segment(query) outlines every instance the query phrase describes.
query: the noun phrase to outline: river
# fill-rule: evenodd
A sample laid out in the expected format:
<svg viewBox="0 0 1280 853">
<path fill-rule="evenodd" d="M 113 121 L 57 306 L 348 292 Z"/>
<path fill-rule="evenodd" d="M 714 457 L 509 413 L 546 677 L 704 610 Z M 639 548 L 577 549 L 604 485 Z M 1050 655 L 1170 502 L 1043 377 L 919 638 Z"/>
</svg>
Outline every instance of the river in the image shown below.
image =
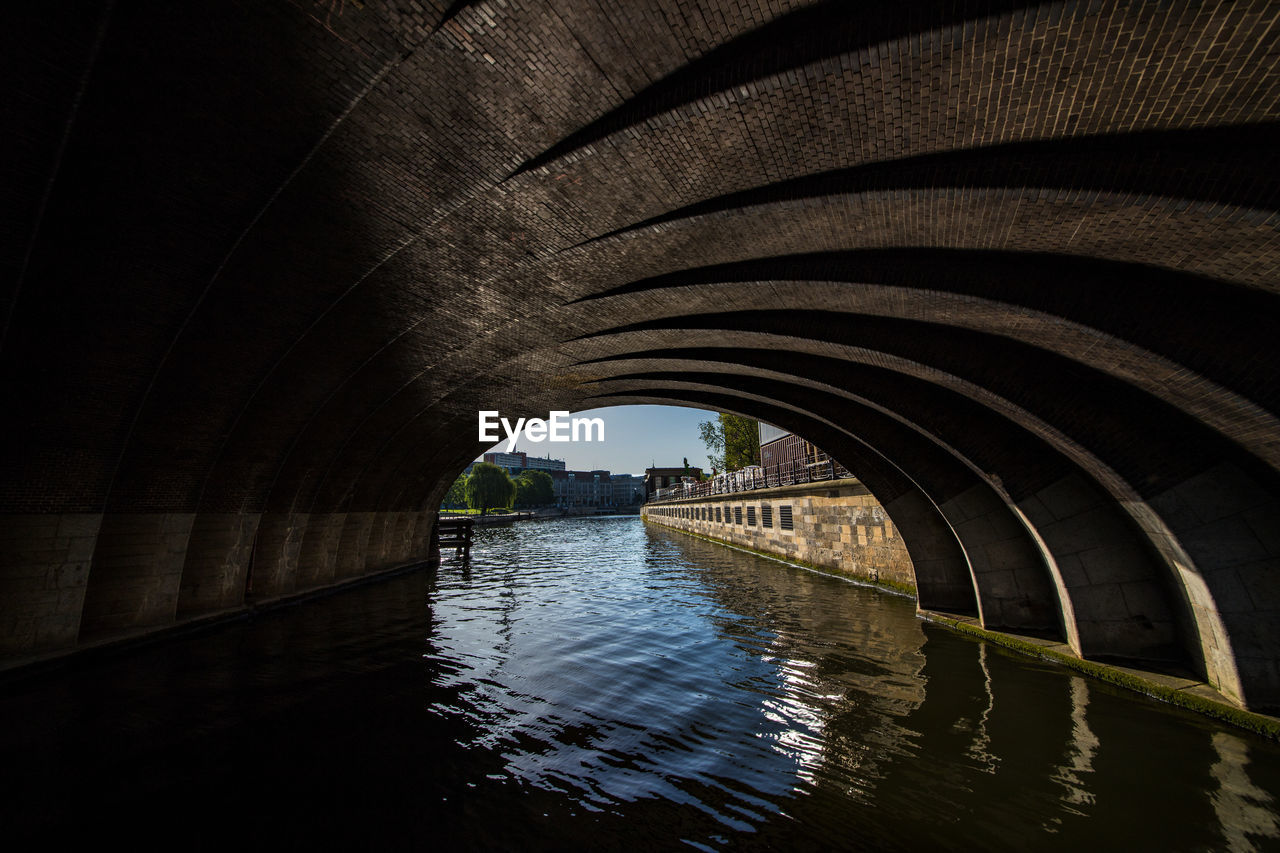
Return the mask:
<svg viewBox="0 0 1280 853">
<path fill-rule="evenodd" d="M 478 530 L 471 560 L 370 585 L 211 630 L 4 684 L 0 698 L 0 830 L 23 847 L 117 837 L 132 845 L 184 849 L 305 845 L 354 849 L 1199 850 L 1280 849 L 1280 747 L 1264 739 L 922 622 L 907 599 L 653 527 L 632 516 L 554 520 Z"/>
</svg>

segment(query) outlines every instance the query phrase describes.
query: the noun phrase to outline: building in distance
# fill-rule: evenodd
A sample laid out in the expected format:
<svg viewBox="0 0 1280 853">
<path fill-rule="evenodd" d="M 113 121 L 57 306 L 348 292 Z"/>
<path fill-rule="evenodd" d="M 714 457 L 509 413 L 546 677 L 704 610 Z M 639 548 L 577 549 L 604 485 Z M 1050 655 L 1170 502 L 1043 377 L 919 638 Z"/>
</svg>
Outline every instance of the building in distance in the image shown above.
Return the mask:
<svg viewBox="0 0 1280 853">
<path fill-rule="evenodd" d="M 644 478 L 638 475 L 624 474 L 611 474 L 612 492 L 612 502 L 614 506 L 633 506 L 644 502 L 645 491 L 644 486 Z"/>
<path fill-rule="evenodd" d="M 506 469 L 513 475 L 517 475 L 525 470 L 566 471 L 566 461 L 546 457 L 532 457 L 524 452 L 488 452 L 483 455 L 483 461 Z"/>
<path fill-rule="evenodd" d="M 680 466 L 663 468 L 653 467 L 646 469 L 644 477 L 644 492 L 651 499 L 659 489 L 672 487 L 681 483 L 683 477 L 689 477 L 695 480 L 701 480 L 703 475 L 701 467 L 693 466 L 686 467 Z"/>
</svg>

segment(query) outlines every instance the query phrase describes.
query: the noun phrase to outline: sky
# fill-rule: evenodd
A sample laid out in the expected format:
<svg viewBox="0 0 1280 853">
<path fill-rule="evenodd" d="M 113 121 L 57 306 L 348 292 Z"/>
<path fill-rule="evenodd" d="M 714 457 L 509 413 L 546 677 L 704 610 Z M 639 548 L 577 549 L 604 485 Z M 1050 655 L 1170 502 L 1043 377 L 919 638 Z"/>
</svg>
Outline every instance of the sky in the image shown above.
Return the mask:
<svg viewBox="0 0 1280 853">
<path fill-rule="evenodd" d="M 690 465 L 708 469 L 707 449 L 699 437 L 698 423 L 716 418 L 716 412 L 683 407 L 646 405 L 642 406 L 620 406 L 573 413 L 570 418 L 600 418 L 604 420 L 604 441 L 551 442 L 546 440 L 534 444 L 523 433 L 514 449 L 531 455 L 564 459 L 569 470 L 586 470 L 603 469 L 611 472 L 642 475 L 647 467 L 680 467 L 687 456 Z M 505 451 L 507 442 L 505 438 L 490 450 Z M 500 425 L 497 432 L 505 436 Z"/>
</svg>

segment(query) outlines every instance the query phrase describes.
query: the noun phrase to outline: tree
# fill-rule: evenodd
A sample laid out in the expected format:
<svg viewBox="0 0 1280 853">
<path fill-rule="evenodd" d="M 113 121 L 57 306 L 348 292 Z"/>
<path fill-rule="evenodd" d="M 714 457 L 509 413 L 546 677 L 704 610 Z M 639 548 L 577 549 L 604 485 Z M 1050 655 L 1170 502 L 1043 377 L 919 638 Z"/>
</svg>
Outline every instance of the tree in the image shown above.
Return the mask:
<svg viewBox="0 0 1280 853">
<path fill-rule="evenodd" d="M 710 468 L 714 471 L 724 471 L 724 438 L 722 424 L 718 420 L 702 422 L 699 425 L 700 440 L 713 452 L 707 455 Z"/>
<path fill-rule="evenodd" d="M 691 470 L 691 466 L 686 456 L 683 460 L 683 477 L 690 477 L 696 481 L 701 481 L 702 477 L 701 473 Z"/>
<path fill-rule="evenodd" d="M 548 505 L 554 502 L 554 490 L 552 477 L 546 471 L 525 470 L 515 482 L 515 505 L 522 507 L 531 507 Z"/>
<path fill-rule="evenodd" d="M 534 493 L 535 505 L 542 506 L 548 506 L 555 502 L 554 484 L 552 476 L 544 471 L 532 471 L 527 473 L 534 484 Z"/>
<path fill-rule="evenodd" d="M 533 505 L 532 500 L 532 483 L 528 480 L 522 477 L 518 477 L 513 480 L 515 490 L 513 504 L 517 508 L 527 508 Z"/>
<path fill-rule="evenodd" d="M 723 426 L 725 442 L 725 458 L 726 470 L 737 470 L 747 466 L 759 464 L 760 457 L 758 421 L 737 415 L 721 413 L 720 419 Z"/>
<path fill-rule="evenodd" d="M 476 464 L 467 480 L 466 489 L 467 501 L 470 507 L 481 510 L 481 515 L 486 514 L 489 508 L 509 507 L 515 494 L 515 486 L 505 469 L 489 463 L 480 462 Z"/>
<path fill-rule="evenodd" d="M 758 464 L 760 460 L 758 422 L 753 419 L 727 413 L 720 413 L 717 420 L 699 423 L 700 438 L 712 453 L 707 456 L 712 468 L 721 471 L 737 470 L 749 465 Z"/>
<path fill-rule="evenodd" d="M 460 508 L 468 505 L 466 493 L 466 487 L 467 477 L 461 474 L 453 483 L 442 501 L 442 506 L 450 508 Z"/>
</svg>

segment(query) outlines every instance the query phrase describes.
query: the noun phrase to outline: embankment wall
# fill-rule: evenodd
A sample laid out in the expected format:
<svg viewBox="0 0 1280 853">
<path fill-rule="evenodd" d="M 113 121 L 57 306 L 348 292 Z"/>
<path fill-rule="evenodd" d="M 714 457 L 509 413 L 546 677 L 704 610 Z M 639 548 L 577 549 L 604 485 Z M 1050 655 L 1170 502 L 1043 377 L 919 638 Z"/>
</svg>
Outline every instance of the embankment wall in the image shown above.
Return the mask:
<svg viewBox="0 0 1280 853">
<path fill-rule="evenodd" d="M 653 523 L 905 591 L 915 592 L 914 572 L 905 545 L 884 509 L 857 478 L 818 483 L 811 483 L 645 505 L 641 513 L 647 523 Z"/>
</svg>

